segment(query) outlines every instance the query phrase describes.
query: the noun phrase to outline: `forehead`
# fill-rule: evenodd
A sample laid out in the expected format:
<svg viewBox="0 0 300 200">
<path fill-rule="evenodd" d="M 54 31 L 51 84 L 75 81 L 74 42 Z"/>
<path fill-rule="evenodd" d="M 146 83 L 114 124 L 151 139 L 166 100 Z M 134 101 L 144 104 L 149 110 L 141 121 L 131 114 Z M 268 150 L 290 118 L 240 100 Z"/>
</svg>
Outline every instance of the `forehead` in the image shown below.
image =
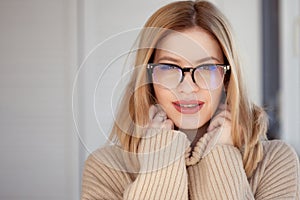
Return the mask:
<svg viewBox="0 0 300 200">
<path fill-rule="evenodd" d="M 196 27 L 196 28 L 189 29 L 182 32 L 172 32 L 167 35 L 157 44 L 156 49 L 158 49 L 156 57 L 162 56 L 165 54 L 172 55 L 180 58 L 192 63 L 196 60 L 206 57 L 215 57 L 222 61 L 223 61 L 223 54 L 219 44 L 209 33 L 200 28 Z"/>
</svg>

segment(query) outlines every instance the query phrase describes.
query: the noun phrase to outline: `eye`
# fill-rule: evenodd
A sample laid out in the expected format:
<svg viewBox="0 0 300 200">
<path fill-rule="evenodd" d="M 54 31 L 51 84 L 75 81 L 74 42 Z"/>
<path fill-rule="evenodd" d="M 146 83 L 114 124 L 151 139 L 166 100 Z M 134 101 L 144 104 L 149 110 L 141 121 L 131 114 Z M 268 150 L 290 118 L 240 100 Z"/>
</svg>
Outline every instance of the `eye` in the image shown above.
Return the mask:
<svg viewBox="0 0 300 200">
<path fill-rule="evenodd" d="M 164 70 L 165 71 L 174 69 L 178 68 L 176 66 L 169 64 L 160 64 L 159 67 L 160 70 Z"/>
<path fill-rule="evenodd" d="M 205 65 L 202 67 L 204 70 L 215 71 L 218 69 L 218 66 L 214 64 L 208 64 L 210 65 Z"/>
</svg>

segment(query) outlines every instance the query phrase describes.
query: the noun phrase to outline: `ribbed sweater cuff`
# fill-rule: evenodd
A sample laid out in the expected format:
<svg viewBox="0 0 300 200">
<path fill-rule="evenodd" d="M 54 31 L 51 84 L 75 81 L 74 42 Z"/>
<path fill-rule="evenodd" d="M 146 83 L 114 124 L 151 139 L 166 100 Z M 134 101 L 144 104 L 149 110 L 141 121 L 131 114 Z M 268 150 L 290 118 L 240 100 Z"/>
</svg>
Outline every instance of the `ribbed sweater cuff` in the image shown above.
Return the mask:
<svg viewBox="0 0 300 200">
<path fill-rule="evenodd" d="M 157 199 L 188 199 L 188 190 L 187 173 L 185 165 L 185 151 L 189 144 L 185 134 L 178 131 L 171 131 L 163 131 L 162 133 L 154 135 L 149 138 L 144 138 L 139 145 L 139 154 L 140 170 L 137 177 L 134 182 L 127 187 L 124 192 L 124 199 L 128 199 L 132 200 L 137 199 L 150 199 L 148 200 Z"/>
<path fill-rule="evenodd" d="M 237 200 L 244 199 L 254 199 L 250 188 L 247 179 L 243 166 L 242 157 L 239 150 L 233 146 L 227 145 L 216 145 L 210 152 L 207 156 L 202 159 L 197 165 L 191 166 L 188 169 L 191 182 L 191 193 L 198 196 L 193 198 L 198 199 L 228 199 L 232 200 L 237 199 Z M 191 178 L 193 177 L 200 177 L 197 179 Z"/>
</svg>

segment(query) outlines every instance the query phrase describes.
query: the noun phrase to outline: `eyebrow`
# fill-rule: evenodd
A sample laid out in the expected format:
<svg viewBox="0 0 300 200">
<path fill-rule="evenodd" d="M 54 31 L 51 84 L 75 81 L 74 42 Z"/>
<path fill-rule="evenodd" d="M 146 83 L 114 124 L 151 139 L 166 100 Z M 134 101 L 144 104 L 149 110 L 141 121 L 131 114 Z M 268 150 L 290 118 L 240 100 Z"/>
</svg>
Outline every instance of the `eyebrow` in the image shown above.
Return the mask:
<svg viewBox="0 0 300 200">
<path fill-rule="evenodd" d="M 213 57 L 206 57 L 199 60 L 198 61 L 197 63 L 200 63 L 211 60 L 215 60 L 219 62 L 221 62 L 218 58 L 211 56 Z"/>
<path fill-rule="evenodd" d="M 202 58 L 198 60 L 197 59 L 197 63 L 201 63 L 211 60 L 215 60 L 219 62 L 221 62 L 218 58 L 211 56 L 212 57 L 208 57 Z M 158 61 L 158 62 L 162 60 L 166 60 L 175 62 L 179 62 L 180 60 L 176 58 L 168 56 L 165 56 L 161 57 Z"/>
</svg>

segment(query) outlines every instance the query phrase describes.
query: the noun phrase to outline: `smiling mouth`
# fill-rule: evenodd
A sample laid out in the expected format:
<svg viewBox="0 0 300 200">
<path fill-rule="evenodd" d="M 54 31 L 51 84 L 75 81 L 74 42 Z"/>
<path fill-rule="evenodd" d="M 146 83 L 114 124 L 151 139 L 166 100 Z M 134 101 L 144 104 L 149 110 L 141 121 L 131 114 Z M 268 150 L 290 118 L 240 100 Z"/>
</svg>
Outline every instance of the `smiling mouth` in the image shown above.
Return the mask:
<svg viewBox="0 0 300 200">
<path fill-rule="evenodd" d="M 204 104 L 204 102 L 196 100 L 187 101 L 183 100 L 179 101 L 176 101 L 172 102 L 173 105 L 177 111 L 183 114 L 194 114 L 201 110 Z"/>
</svg>

